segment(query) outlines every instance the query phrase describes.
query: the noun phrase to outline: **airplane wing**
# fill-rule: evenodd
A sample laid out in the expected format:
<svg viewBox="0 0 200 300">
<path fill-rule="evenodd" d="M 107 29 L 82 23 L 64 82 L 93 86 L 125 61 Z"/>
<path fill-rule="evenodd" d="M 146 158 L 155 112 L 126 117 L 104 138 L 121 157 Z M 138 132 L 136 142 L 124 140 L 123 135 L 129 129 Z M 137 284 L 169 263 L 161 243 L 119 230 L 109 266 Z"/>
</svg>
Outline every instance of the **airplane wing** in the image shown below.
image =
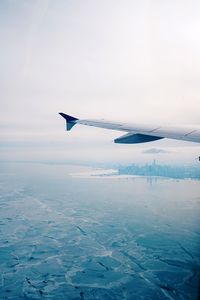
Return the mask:
<svg viewBox="0 0 200 300">
<path fill-rule="evenodd" d="M 119 137 L 114 140 L 115 143 L 133 144 L 138 143 L 142 143 L 154 141 L 165 138 L 180 140 L 188 141 L 193 142 L 200 143 L 200 128 L 187 128 L 179 127 L 161 126 L 157 126 L 143 125 L 123 123 L 119 122 L 120 123 L 111 122 L 103 120 L 81 119 L 76 118 L 71 116 L 64 113 L 59 113 L 66 121 L 66 129 L 67 131 L 71 130 L 74 125 L 78 124 L 97 127 L 113 130 L 123 131 L 127 133 Z"/>
</svg>

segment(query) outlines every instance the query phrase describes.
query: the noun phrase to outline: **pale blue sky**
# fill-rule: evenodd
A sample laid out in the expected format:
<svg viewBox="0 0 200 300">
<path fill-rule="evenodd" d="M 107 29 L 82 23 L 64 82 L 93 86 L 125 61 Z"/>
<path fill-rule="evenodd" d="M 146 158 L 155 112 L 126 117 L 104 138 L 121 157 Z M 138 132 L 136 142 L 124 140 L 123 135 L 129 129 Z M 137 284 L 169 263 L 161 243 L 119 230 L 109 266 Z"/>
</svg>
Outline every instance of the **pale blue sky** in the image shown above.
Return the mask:
<svg viewBox="0 0 200 300">
<path fill-rule="evenodd" d="M 62 111 L 80 117 L 118 119 L 126 121 L 165 124 L 192 124 L 199 125 L 200 97 L 200 5 L 199 1 L 172 0 L 166 1 L 151 0 L 131 1 L 108 0 L 96 1 L 53 1 L 49 0 L 19 1 L 1 0 L 0 5 L 0 24 L 1 52 L 0 60 L 1 120 L 1 159 L 50 160 L 68 159 L 75 161 L 116 161 L 120 162 L 154 158 L 149 154 L 142 154 L 145 149 L 167 147 L 168 151 L 157 156 L 162 160 L 171 161 L 175 158 L 190 160 L 200 151 L 199 147 L 190 143 L 160 141 L 146 145 L 114 145 L 111 141 L 121 133 L 83 127 L 76 127 L 68 136 L 64 129 L 64 122 L 56 113 Z"/>
</svg>

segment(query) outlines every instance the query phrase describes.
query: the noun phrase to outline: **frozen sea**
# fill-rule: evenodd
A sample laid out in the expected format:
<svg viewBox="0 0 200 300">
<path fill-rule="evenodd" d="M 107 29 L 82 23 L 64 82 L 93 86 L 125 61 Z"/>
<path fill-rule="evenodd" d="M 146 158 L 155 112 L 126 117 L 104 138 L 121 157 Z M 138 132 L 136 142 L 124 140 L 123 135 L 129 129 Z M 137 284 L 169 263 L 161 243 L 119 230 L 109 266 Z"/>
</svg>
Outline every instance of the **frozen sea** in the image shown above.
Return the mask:
<svg viewBox="0 0 200 300">
<path fill-rule="evenodd" d="M 96 299 L 107 300 L 120 300 L 125 299 L 136 300 L 143 299 L 147 300 L 198 299 L 200 262 L 200 181 L 189 180 L 154 179 L 120 176 L 99 173 L 87 167 L 30 163 L 0 163 L 0 260 L 0 299 L 19 299 L 92 300 Z"/>
</svg>

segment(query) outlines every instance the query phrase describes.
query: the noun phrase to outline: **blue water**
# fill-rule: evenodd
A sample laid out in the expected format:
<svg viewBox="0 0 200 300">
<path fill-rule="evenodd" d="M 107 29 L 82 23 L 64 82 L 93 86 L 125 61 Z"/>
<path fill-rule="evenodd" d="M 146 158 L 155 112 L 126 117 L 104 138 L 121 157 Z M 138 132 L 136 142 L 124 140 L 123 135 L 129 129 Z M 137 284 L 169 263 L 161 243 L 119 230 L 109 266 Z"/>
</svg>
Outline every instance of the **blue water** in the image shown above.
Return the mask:
<svg viewBox="0 0 200 300">
<path fill-rule="evenodd" d="M 150 180 L 145 178 L 115 178 L 107 176 L 75 177 L 71 176 L 77 172 L 85 172 L 88 168 L 59 165 L 14 163 L 10 164 L 2 163 L 0 167 L 0 188 L 1 192 L 0 201 L 0 299 L 83 299 L 88 300 L 103 299 L 148 299 L 198 299 L 198 292 L 200 257 L 200 222 L 199 218 L 200 208 L 200 181 L 185 180 L 179 181 L 167 179 Z"/>
</svg>

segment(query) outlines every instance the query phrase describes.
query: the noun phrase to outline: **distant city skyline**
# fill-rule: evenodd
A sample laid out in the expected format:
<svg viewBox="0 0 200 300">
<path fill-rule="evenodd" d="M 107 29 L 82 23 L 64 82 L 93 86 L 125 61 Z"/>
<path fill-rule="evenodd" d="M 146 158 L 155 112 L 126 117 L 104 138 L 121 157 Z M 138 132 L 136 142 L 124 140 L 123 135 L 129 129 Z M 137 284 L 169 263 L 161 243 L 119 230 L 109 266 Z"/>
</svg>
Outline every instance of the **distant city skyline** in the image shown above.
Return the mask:
<svg viewBox="0 0 200 300">
<path fill-rule="evenodd" d="M 200 169 L 198 165 L 194 166 L 188 165 L 190 166 L 178 166 L 163 164 L 158 164 L 155 159 L 154 159 L 152 163 L 146 164 L 133 164 L 124 166 L 120 166 L 118 171 L 120 176 L 126 174 L 131 175 L 148 176 L 159 177 L 163 177 L 181 179 L 200 179 Z"/>
</svg>

